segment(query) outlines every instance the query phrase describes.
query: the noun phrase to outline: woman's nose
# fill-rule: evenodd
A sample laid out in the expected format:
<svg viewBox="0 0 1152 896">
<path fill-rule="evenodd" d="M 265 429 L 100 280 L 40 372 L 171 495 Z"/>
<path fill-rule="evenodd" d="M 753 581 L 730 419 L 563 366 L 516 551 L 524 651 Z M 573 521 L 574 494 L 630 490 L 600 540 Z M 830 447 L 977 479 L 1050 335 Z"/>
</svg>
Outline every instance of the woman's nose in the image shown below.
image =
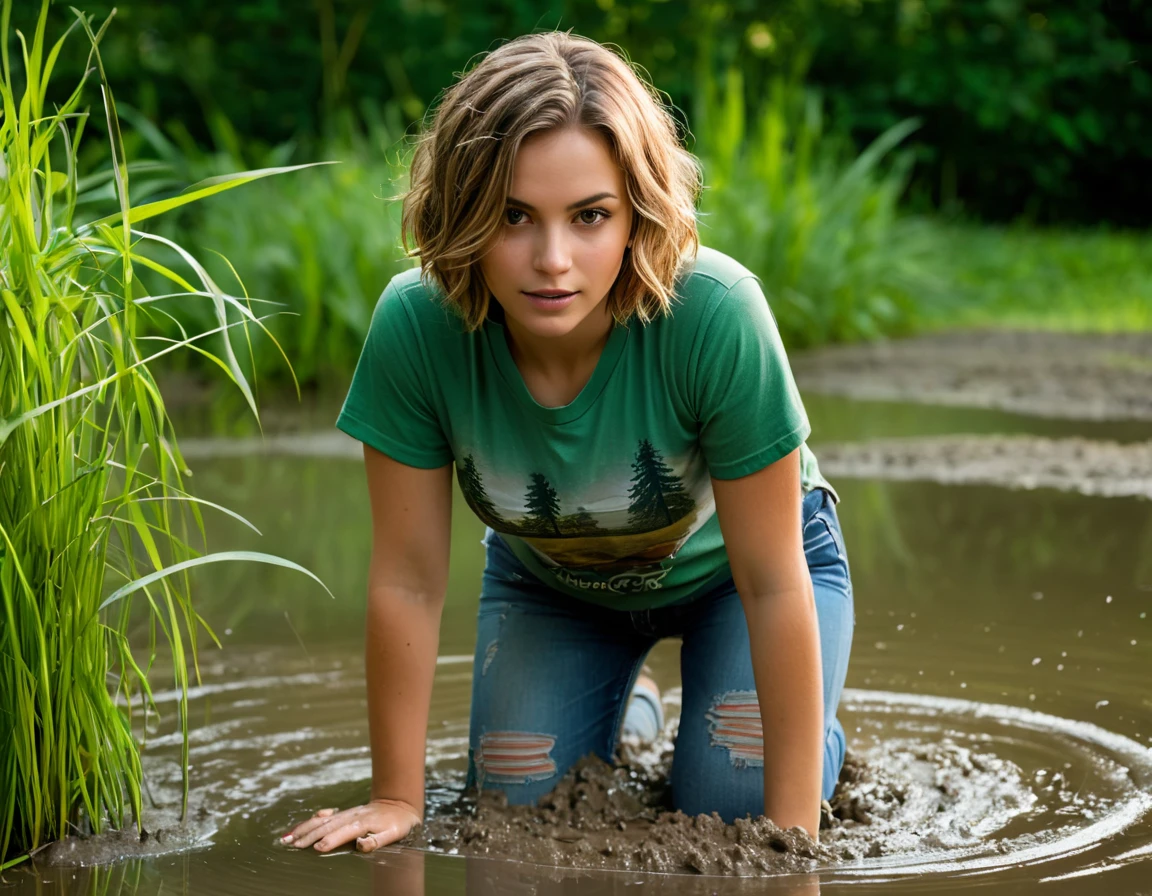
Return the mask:
<svg viewBox="0 0 1152 896">
<path fill-rule="evenodd" d="M 566 272 L 571 266 L 571 254 L 566 234 L 557 229 L 543 229 L 536 247 L 535 266 L 541 273 L 557 274 Z"/>
</svg>

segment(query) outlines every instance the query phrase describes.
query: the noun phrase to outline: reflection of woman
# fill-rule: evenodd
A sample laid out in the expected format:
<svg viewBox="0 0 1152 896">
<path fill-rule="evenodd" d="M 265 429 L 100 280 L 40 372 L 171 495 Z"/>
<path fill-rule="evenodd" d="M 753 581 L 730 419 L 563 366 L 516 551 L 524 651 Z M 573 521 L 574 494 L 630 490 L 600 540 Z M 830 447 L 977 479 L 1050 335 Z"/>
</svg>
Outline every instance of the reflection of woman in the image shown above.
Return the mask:
<svg viewBox="0 0 1152 896">
<path fill-rule="evenodd" d="M 338 426 L 363 442 L 373 519 L 366 654 L 373 767 L 371 802 L 345 811 L 324 810 L 284 838 L 325 851 L 352 840 L 366 851 L 403 837 L 422 817 L 426 727 L 448 563 L 453 463 L 469 504 L 488 525 L 473 682 L 469 777 L 477 785 L 503 789 L 513 803 L 533 802 L 589 751 L 610 758 L 628 694 L 650 647 L 662 637 L 682 637 L 683 701 L 671 781 L 674 804 L 688 813 L 766 814 L 779 824 L 817 830 L 820 795 L 829 796 L 843 761 L 844 735 L 834 716 L 846 672 L 853 620 L 851 586 L 832 493 L 804 442 L 810 430 L 774 323 L 756 278 L 733 259 L 698 246 L 694 210 L 700 175 L 657 96 L 616 54 L 593 42 L 559 32 L 521 37 L 494 51 L 447 91 L 415 155 L 403 222 L 423 268 L 394 277 L 379 302 Z M 633 571 L 562 565 L 566 537 L 593 556 L 597 540 L 655 533 L 685 519 L 689 536 L 663 559 L 635 555 Z"/>
</svg>

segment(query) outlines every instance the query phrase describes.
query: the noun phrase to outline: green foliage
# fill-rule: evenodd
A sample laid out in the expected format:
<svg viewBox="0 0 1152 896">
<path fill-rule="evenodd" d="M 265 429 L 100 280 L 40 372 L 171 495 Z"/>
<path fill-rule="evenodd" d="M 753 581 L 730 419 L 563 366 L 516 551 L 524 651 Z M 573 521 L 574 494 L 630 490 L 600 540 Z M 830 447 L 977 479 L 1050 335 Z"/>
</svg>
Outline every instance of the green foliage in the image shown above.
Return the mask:
<svg viewBox="0 0 1152 896">
<path fill-rule="evenodd" d="M 223 356 L 208 355 L 197 343 L 203 333 L 149 342 L 147 326 L 167 302 L 201 302 L 213 308 L 213 332 L 229 332 L 228 306 L 246 326 L 261 326 L 244 304 L 223 293 L 186 252 L 184 261 L 197 273 L 198 287 L 139 252 L 138 221 L 273 172 L 247 172 L 199 185 L 178 196 L 134 207 L 128 202 L 129 167 L 111 94 L 105 93 L 105 122 L 111 137 L 116 214 L 83 224 L 75 217 L 83 180 L 77 152 L 89 117 L 79 108 L 80 86 L 53 112 L 44 100 L 65 35 L 53 46 L 45 42 L 48 2 L 44 2 L 31 39 L 16 32 L 25 79 L 22 94 L 12 76 L 9 33 L 12 0 L 3 0 L 0 34 L 4 51 L 0 87 L 0 414 L 0 864 L 78 827 L 96 830 L 141 815 L 141 769 L 131 712 L 152 704 L 148 671 L 161 643 L 171 652 L 184 738 L 184 772 L 187 785 L 187 691 L 190 667 L 195 670 L 199 617 L 190 600 L 188 570 L 226 559 L 250 559 L 300 569 L 293 563 L 263 554 L 201 553 L 191 540 L 203 531 L 200 507 L 224 508 L 198 500 L 182 487 L 186 469 L 150 365 L 176 348 L 191 348 L 225 371 L 255 410 L 251 390 L 227 339 Z M 139 663 L 126 637 L 135 599 L 148 624 L 147 660 Z M 177 291 L 153 296 L 142 291 L 136 273 L 147 267 Z M 81 17 L 74 24 L 88 32 L 96 71 L 101 70 L 97 36 Z"/>
<path fill-rule="evenodd" d="M 343 378 L 351 369 L 367 331 L 376 299 L 390 278 L 414 263 L 404 256 L 400 241 L 399 202 L 391 201 L 402 190 L 406 169 L 392 129 L 377 121 L 364 135 L 350 128 L 340 137 L 328 138 L 314 152 L 337 163 L 287 179 L 256 184 L 226 201 L 211 201 L 179 220 L 171 235 L 207 260 L 206 268 L 223 282 L 234 281 L 228 266 L 216 253 L 226 253 L 245 272 L 241 289 L 255 301 L 287 312 L 268 320 L 268 335 L 256 333 L 251 340 L 252 372 L 261 379 L 284 380 L 289 372 L 280 351 L 292 358 L 297 377 L 305 384 Z M 188 325 L 201 328 L 205 323 L 205 308 L 192 306 L 176 316 Z M 218 152 L 219 173 L 230 171 L 241 160 Z"/>
<path fill-rule="evenodd" d="M 916 189 L 944 204 L 958 198 L 976 213 L 1000 219 L 1024 213 L 1051 218 L 1143 223 L 1152 219 L 1152 180 L 1142 173 L 1152 164 L 1152 76 L 1145 63 L 1152 52 L 1152 5 L 1142 0 L 857 0 L 714 0 L 676 4 L 657 0 L 556 0 L 479 5 L 453 0 L 426 4 L 397 0 L 321 0 L 313 5 L 277 0 L 186 0 L 180 3 L 122 0 L 116 3 L 121 23 L 105 52 L 114 91 L 166 127 L 209 121 L 218 112 L 237 124 L 246 138 L 271 143 L 325 131 L 333 113 L 366 102 L 375 106 L 396 102 L 408 123 L 416 120 L 469 59 L 508 38 L 538 29 L 563 28 L 620 44 L 680 106 L 694 93 L 694 63 L 703 54 L 714 72 L 738 66 L 756 97 L 773 78 L 810 64 L 808 79 L 829 97 L 836 121 L 849 129 L 859 148 L 909 116 L 924 122 L 910 142 L 917 150 Z M 61 62 L 69 73 L 82 70 L 84 54 L 65 54 Z M 84 8 L 102 14 L 112 8 L 112 0 L 95 0 Z M 208 127 L 193 125 L 193 135 L 201 144 L 213 137 Z M 60 3 L 53 14 L 67 19 L 67 6 Z"/>
<path fill-rule="evenodd" d="M 1140 0 L 1064 0 L 1057 4 L 1040 0 L 866 0 L 852 4 L 825 3 L 808 34 L 815 47 L 810 79 L 825 88 L 838 123 L 866 139 L 912 114 L 925 122 L 916 142 L 923 183 L 944 203 L 958 198 L 985 217 L 1007 218 L 1024 213 L 1037 218 L 1145 224 L 1152 220 L 1152 114 L 1152 74 L 1145 63 L 1152 51 L 1152 5 Z"/>
<path fill-rule="evenodd" d="M 960 301 L 925 319 L 928 326 L 988 326 L 1087 331 L 1152 331 L 1152 235 L 1145 232 L 1062 230 L 1042 230 L 1022 227 L 1002 228 L 957 224 L 939 225 L 940 236 L 952 249 L 942 260 L 941 272 L 956 291 Z"/>
<path fill-rule="evenodd" d="M 701 241 L 733 255 L 760 275 L 790 347 L 908 331 L 925 306 L 942 302 L 939 280 L 929 274 L 944 245 L 927 223 L 898 217 L 896 205 L 907 178 L 909 156 L 890 158 L 892 149 L 914 128 L 911 122 L 900 124 L 857 159 L 849 143 L 825 133 L 818 96 L 777 79 L 755 117 L 748 118 L 740 78 L 717 82 L 701 69 L 695 147 L 704 161 L 707 187 L 702 204 Z M 290 313 L 267 321 L 268 334 L 253 333 L 240 357 L 266 382 L 285 382 L 290 372 L 280 353 L 290 356 L 303 385 L 324 387 L 343 385 L 356 362 L 378 295 L 391 276 L 412 265 L 400 248 L 398 196 L 407 178 L 395 111 L 382 117 L 365 110 L 361 117 L 372 122 L 365 134 L 348 123 L 334 136 L 313 147 L 244 147 L 226 121 L 213 122 L 219 146 L 209 153 L 164 135 L 137 116 L 143 146 L 156 158 L 145 167 L 149 186 L 169 193 L 187 180 L 220 175 L 243 164 L 278 165 L 311 151 L 339 164 L 248 187 L 225 202 L 213 200 L 179 212 L 160 232 L 207 260 L 204 268 L 221 282 L 233 281 L 232 268 L 215 254 L 225 251 L 244 273 L 243 289 L 253 307 L 282 309 Z M 171 309 L 172 319 L 189 331 L 200 331 L 212 322 L 211 306 L 191 304 Z M 95 201 L 105 188 L 94 184 L 88 195 Z"/>
<path fill-rule="evenodd" d="M 795 347 L 905 332 L 915 325 L 922 310 L 945 302 L 945 293 L 932 268 L 945 249 L 935 230 L 925 222 L 899 217 L 896 206 L 907 179 L 910 156 L 890 154 L 915 128 L 915 121 L 900 122 L 854 159 L 850 146 L 824 133 L 820 99 L 815 94 L 777 78 L 758 112 L 749 118 L 740 73 L 731 71 L 724 86 L 704 78 L 696 119 L 697 151 L 704 163 L 706 188 L 701 205 L 701 240 L 744 262 L 761 279 L 787 345 Z"/>
</svg>

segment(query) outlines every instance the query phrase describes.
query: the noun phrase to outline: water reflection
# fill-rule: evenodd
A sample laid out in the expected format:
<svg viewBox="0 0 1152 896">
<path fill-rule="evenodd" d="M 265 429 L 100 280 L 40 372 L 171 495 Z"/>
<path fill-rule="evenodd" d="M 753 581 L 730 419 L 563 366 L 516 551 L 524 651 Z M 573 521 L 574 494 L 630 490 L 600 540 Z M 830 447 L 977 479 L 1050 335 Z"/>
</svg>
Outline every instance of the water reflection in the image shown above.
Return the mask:
<svg viewBox="0 0 1152 896">
<path fill-rule="evenodd" d="M 768 892 L 774 896 L 817 896 L 821 892 L 819 879 L 815 874 L 763 879 L 732 879 L 618 872 L 612 873 L 522 865 L 494 860 L 470 857 L 460 861 L 465 865 L 463 891 L 464 896 L 625 896 L 643 896 L 674 893 L 678 896 L 719 896 Z M 372 896 L 418 896 L 444 891 L 432 887 L 426 876 L 427 857 L 424 853 L 407 850 L 382 851 L 372 856 Z"/>
</svg>

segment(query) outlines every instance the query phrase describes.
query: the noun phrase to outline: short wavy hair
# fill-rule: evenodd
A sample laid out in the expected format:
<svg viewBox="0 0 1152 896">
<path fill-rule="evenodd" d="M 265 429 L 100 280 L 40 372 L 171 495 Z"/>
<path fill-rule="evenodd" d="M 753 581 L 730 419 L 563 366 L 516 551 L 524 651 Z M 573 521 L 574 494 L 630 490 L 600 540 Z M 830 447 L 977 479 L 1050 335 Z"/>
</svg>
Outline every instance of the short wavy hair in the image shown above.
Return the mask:
<svg viewBox="0 0 1152 896">
<path fill-rule="evenodd" d="M 594 41 L 564 31 L 521 36 L 492 51 L 445 91 L 415 149 L 410 168 L 410 184 L 402 205 L 402 240 L 407 255 L 421 258 L 422 276 L 436 283 L 470 329 L 477 329 L 487 316 L 491 295 L 477 262 L 499 236 L 518 150 L 528 135 L 573 126 L 585 127 L 603 135 L 623 172 L 633 210 L 631 246 L 608 298 L 608 311 L 621 323 L 636 315 L 643 323 L 670 309 L 676 276 L 699 249 L 695 206 L 701 190 L 701 171 L 697 159 L 680 145 L 675 119 L 657 91 L 621 55 Z"/>
</svg>

